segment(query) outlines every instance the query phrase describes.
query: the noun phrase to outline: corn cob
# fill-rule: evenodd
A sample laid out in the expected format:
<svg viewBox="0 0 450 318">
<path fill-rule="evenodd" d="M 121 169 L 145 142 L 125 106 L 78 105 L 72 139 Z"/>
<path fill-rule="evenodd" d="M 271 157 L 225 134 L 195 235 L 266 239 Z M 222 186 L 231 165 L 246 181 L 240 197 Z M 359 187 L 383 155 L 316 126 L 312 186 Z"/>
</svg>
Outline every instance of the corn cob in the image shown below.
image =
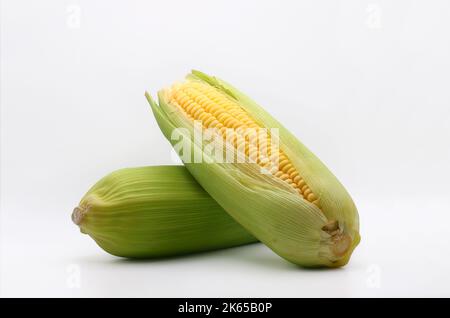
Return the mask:
<svg viewBox="0 0 450 318">
<path fill-rule="evenodd" d="M 197 71 L 192 71 L 184 81 L 162 90 L 158 94 L 159 105 L 145 92 L 161 131 L 179 153 L 181 140 L 189 146 L 183 148 L 181 158 L 190 172 L 202 186 L 229 214 L 252 234 L 282 257 L 298 265 L 338 267 L 346 264 L 360 239 L 358 214 L 355 205 L 346 190 L 326 166 L 285 128 L 252 100 L 226 82 Z M 194 137 L 200 133 L 208 135 L 209 140 L 213 139 L 215 152 L 204 146 L 205 139 Z M 235 153 L 232 160 L 224 159 L 230 151 Z"/>
<path fill-rule="evenodd" d="M 81 232 L 89 235 L 108 253 L 118 256 L 132 258 L 145 258 L 170 256 L 229 247 L 255 242 L 255 238 L 246 231 L 227 214 L 201 187 L 183 166 L 155 166 L 151 167 L 129 168 L 116 171 L 101 179 L 88 191 L 72 214 L 72 221 L 80 227 Z"/>
</svg>

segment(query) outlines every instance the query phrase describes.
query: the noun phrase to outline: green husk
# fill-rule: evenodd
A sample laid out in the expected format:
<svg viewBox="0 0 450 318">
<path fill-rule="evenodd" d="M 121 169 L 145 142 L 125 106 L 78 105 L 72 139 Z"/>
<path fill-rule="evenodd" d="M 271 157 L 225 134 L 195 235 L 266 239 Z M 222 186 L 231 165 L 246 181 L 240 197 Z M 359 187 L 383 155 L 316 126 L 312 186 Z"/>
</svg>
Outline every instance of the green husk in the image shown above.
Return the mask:
<svg viewBox="0 0 450 318">
<path fill-rule="evenodd" d="M 280 147 L 295 166 L 311 189 L 320 199 L 321 209 L 292 192 L 271 175 L 261 173 L 258 165 L 250 163 L 206 163 L 214 160 L 207 155 L 196 140 L 191 139 L 194 129 L 192 124 L 176 106 L 169 103 L 165 89 L 158 92 L 159 105 L 146 93 L 147 98 L 160 128 L 167 139 L 175 146 L 177 140 L 172 140 L 171 135 L 175 128 L 187 128 L 184 132 L 179 130 L 185 140 L 191 140 L 191 144 L 193 156 L 199 155 L 206 159 L 202 162 L 184 162 L 189 171 L 208 193 L 241 225 L 280 256 L 296 264 L 304 266 L 321 266 L 336 267 L 345 265 L 360 240 L 358 212 L 351 198 L 343 186 L 321 161 L 301 143 L 285 128 L 269 114 L 248 97 L 224 81 L 194 70 L 185 80 L 190 81 L 200 81 L 212 86 L 226 94 L 237 103 L 265 128 L 278 128 L 279 133 Z"/>
<path fill-rule="evenodd" d="M 237 246 L 258 241 L 232 219 L 201 187 L 183 166 L 153 166 L 146 167 L 121 169 L 106 176 L 99 181 L 88 191 L 72 214 L 72 219 L 80 228 L 81 232 L 90 235 L 102 249 L 113 255 L 130 258 L 147 258 L 171 256 Z"/>
</svg>

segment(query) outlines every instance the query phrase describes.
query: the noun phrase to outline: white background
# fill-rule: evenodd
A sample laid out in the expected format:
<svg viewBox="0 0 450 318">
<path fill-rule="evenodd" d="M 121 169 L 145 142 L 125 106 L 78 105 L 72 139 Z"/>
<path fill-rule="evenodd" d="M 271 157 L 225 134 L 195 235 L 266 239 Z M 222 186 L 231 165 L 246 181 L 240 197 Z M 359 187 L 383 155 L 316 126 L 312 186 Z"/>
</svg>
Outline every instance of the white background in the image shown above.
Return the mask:
<svg viewBox="0 0 450 318">
<path fill-rule="evenodd" d="M 261 296 L 311 297 L 316 296 L 450 296 L 450 167 L 450 1 L 379 0 L 329 1 L 75 1 L 34 1 L 2 0 L 1 6 L 1 225 L 0 292 L 2 296 Z M 222 77 L 251 96 L 282 122 L 320 157 L 347 187 L 359 208 L 362 240 L 347 267 L 335 270 L 305 270 L 289 264 L 260 244 L 174 259 L 136 262 L 116 258 L 105 253 L 87 236 L 81 234 L 70 220 L 70 213 L 90 186 L 101 177 L 114 170 L 125 167 L 173 163 L 170 146 L 160 132 L 144 97 L 144 90 L 153 92 L 182 78 L 193 68 Z"/>
</svg>

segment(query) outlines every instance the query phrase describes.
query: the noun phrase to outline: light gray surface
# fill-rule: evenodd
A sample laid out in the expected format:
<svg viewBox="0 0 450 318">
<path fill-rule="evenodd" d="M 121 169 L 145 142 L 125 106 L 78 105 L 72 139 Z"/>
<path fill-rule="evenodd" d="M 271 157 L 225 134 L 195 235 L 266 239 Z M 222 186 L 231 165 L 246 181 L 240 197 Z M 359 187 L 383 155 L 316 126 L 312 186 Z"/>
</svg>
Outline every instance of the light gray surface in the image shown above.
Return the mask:
<svg viewBox="0 0 450 318">
<path fill-rule="evenodd" d="M 1 5 L 1 220 L 0 291 L 2 296 L 382 296 L 450 296 L 449 179 L 450 141 L 450 2 L 446 1 L 205 1 L 22 1 L 2 0 Z M 70 221 L 70 212 L 90 186 L 105 174 L 122 167 L 173 163 L 170 148 L 157 127 L 143 94 L 146 89 L 153 93 L 185 75 L 192 67 L 227 79 L 259 102 L 315 152 L 343 182 L 354 198 L 360 212 L 362 241 L 348 266 L 338 270 L 305 270 L 289 265 L 263 246 L 257 245 L 177 259 L 143 262 L 124 261 L 105 254 L 87 236 L 81 235 Z"/>
</svg>

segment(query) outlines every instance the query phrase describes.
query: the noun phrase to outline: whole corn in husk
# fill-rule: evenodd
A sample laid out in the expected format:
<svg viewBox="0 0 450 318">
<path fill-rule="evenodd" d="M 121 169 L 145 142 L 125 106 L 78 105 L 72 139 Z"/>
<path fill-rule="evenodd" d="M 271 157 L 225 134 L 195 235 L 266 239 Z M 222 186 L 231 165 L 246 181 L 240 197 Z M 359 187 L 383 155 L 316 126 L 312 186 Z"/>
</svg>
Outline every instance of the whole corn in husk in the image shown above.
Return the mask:
<svg viewBox="0 0 450 318">
<path fill-rule="evenodd" d="M 113 255 L 131 258 L 145 258 L 171 256 L 237 246 L 258 241 L 238 224 L 207 194 L 183 166 L 153 166 L 146 167 L 121 169 L 106 176 L 99 181 L 88 191 L 72 214 L 72 219 L 80 228 L 81 232 L 90 235 L 102 249 Z"/>
<path fill-rule="evenodd" d="M 178 152 L 189 171 L 208 193 L 237 221 L 251 233 L 280 256 L 296 264 L 304 266 L 319 266 L 338 267 L 346 264 L 360 239 L 358 213 L 353 201 L 343 186 L 321 161 L 285 128 L 262 108 L 249 98 L 226 82 L 194 70 L 186 79 L 158 93 L 159 106 L 147 92 L 147 98 L 162 132 Z M 227 154 L 235 150 L 234 160 L 229 160 Z"/>
</svg>

